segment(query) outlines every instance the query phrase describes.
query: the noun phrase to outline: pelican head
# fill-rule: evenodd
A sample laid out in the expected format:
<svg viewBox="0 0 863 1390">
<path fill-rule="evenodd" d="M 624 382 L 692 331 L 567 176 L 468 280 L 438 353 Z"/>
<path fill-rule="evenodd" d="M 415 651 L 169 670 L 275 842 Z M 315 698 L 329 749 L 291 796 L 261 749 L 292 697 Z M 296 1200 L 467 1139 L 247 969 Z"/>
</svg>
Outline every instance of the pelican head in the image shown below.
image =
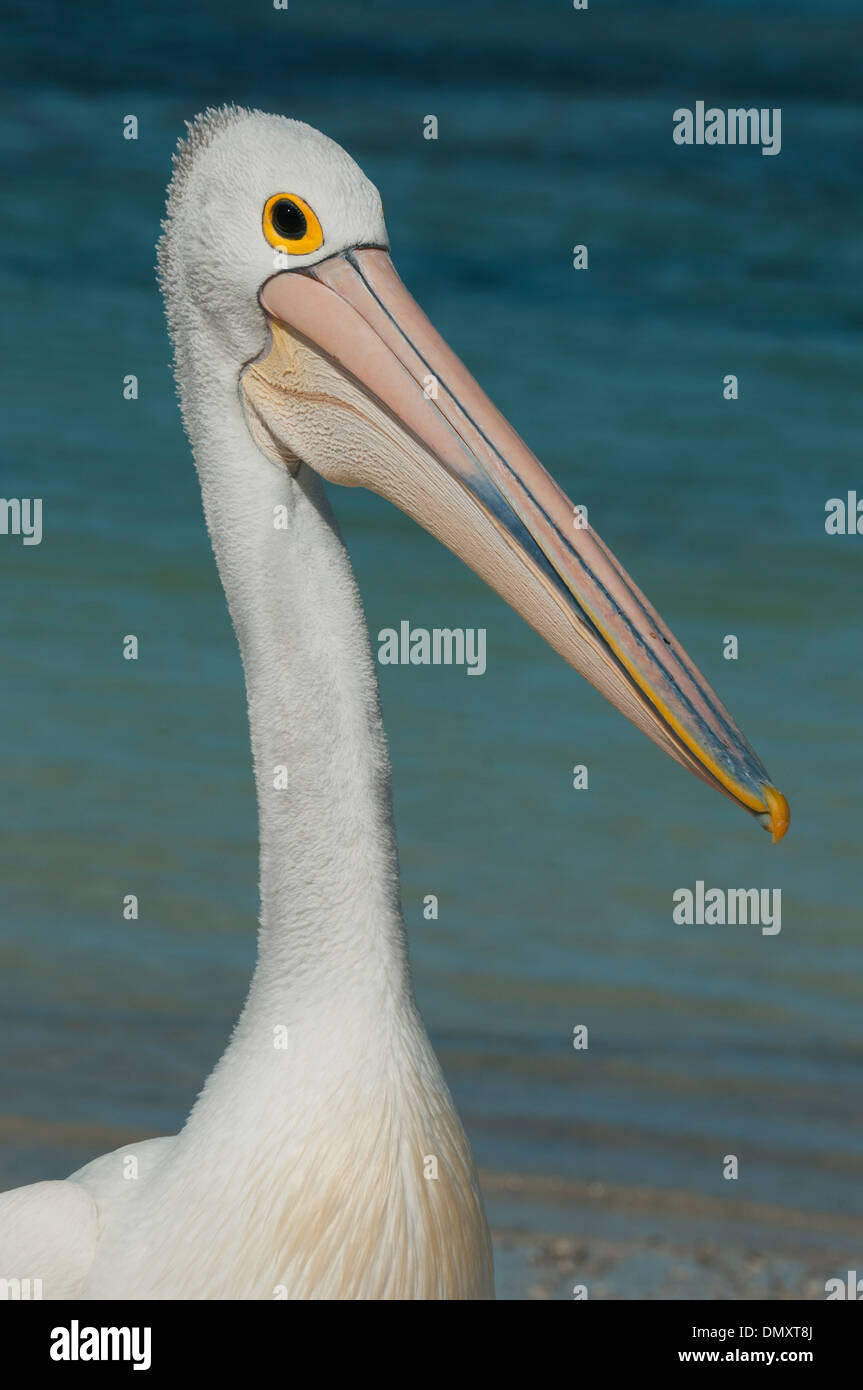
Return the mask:
<svg viewBox="0 0 863 1390">
<path fill-rule="evenodd" d="M 733 720 L 670 630 L 601 540 L 480 388 L 404 287 L 390 259 L 382 204 L 377 190 L 342 148 L 306 124 L 276 116 L 230 108 L 199 117 L 178 156 L 160 257 L 167 302 L 189 301 L 219 340 L 220 357 L 232 363 L 248 428 L 261 453 L 276 467 L 294 476 L 305 466 L 335 484 L 364 486 L 392 500 L 468 564 L 619 710 L 677 761 L 757 817 L 778 841 L 788 828 L 789 808 Z"/>
</svg>

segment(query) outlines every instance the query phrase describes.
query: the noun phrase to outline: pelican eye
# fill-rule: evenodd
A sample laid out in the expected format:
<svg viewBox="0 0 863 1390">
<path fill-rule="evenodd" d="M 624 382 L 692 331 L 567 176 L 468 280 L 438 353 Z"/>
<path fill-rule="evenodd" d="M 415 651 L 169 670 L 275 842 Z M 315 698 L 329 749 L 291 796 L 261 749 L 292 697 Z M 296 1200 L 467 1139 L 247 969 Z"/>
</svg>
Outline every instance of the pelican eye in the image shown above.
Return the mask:
<svg viewBox="0 0 863 1390">
<path fill-rule="evenodd" d="M 274 230 L 281 236 L 290 240 L 301 240 L 307 233 L 307 219 L 298 204 L 288 199 L 278 199 L 272 210 L 272 222 Z"/>
<path fill-rule="evenodd" d="M 318 249 L 323 243 L 324 238 L 320 222 L 308 203 L 295 194 L 279 193 L 270 197 L 265 204 L 262 222 L 264 234 L 270 245 L 294 255 L 307 254 Z"/>
</svg>

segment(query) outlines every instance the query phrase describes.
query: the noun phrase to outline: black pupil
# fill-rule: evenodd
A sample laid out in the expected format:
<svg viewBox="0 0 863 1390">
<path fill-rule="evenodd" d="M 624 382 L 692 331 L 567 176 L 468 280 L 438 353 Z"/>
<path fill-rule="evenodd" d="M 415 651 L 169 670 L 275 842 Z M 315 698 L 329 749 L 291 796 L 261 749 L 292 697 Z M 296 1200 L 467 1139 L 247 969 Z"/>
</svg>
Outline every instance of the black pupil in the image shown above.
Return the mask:
<svg viewBox="0 0 863 1390">
<path fill-rule="evenodd" d="M 307 229 L 306 217 L 300 208 L 293 202 L 287 199 L 280 199 L 274 206 L 272 212 L 272 223 L 279 235 L 289 240 L 300 240 L 305 236 Z"/>
</svg>

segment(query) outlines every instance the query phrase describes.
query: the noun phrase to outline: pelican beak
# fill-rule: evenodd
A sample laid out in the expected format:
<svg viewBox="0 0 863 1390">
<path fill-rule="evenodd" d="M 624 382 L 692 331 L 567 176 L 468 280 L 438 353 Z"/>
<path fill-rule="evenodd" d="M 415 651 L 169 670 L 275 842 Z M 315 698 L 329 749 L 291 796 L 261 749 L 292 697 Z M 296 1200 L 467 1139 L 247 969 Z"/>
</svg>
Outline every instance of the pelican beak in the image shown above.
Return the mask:
<svg viewBox="0 0 863 1390">
<path fill-rule="evenodd" d="M 368 247 L 337 254 L 311 267 L 277 273 L 261 288 L 260 301 L 270 328 L 264 352 L 244 369 L 240 385 L 250 429 L 264 453 L 293 467 L 299 459 L 333 482 L 366 486 L 392 500 L 468 564 L 628 718 L 676 760 L 756 816 L 778 842 L 788 828 L 789 807 L 731 717 L 669 629 L 598 536 L 479 387 L 403 286 L 384 248 Z"/>
</svg>

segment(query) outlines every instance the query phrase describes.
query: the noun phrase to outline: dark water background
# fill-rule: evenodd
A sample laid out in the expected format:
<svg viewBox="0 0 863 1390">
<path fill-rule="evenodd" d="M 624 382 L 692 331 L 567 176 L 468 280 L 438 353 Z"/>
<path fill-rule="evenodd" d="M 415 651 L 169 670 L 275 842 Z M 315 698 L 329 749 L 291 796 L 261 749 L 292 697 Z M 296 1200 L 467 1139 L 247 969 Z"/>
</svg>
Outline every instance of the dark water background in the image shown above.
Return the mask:
<svg viewBox="0 0 863 1390">
<path fill-rule="evenodd" d="M 44 543 L 34 548 L 0 536 L 0 1041 L 0 1178 L 10 1184 L 58 1175 L 129 1138 L 178 1129 L 241 1004 L 254 955 L 256 828 L 241 671 L 203 525 L 196 481 L 176 408 L 152 259 L 173 146 L 185 118 L 228 100 L 301 117 L 343 143 L 382 190 L 396 265 L 442 332 L 645 589 L 727 703 L 793 805 L 793 830 L 777 850 L 747 817 L 663 758 L 451 556 L 386 504 L 357 490 L 335 496 L 373 632 L 399 623 L 488 628 L 488 674 L 476 680 L 453 668 L 382 668 L 409 932 L 419 999 L 488 1182 L 495 1222 L 541 1229 L 585 1229 L 580 1193 L 608 1195 L 597 1231 L 648 1229 L 685 1194 L 680 1240 L 695 1238 L 699 1201 L 720 1233 L 740 1204 L 786 1208 L 813 1239 L 863 1255 L 860 572 L 863 538 L 825 536 L 825 500 L 862 486 L 861 15 L 856 4 L 607 3 L 576 14 L 563 3 L 291 3 L 288 13 L 226 1 L 146 4 L 45 4 L 15 11 L 6 28 L 2 140 L 9 165 L 2 244 L 6 399 L 0 493 L 44 498 Z M 696 102 L 782 107 L 783 151 L 675 146 L 671 112 Z M 782 931 L 673 925 L 672 892 L 695 884 L 782 888 Z M 141 922 L 124 923 L 119 904 L 128 891 L 141 896 Z M 766 1250 L 782 1240 L 791 1216 L 757 1232 Z M 121 661 L 121 637 L 140 634 L 141 660 Z M 571 790 L 572 764 L 589 764 L 590 791 Z M 589 244 L 590 271 L 571 270 L 571 246 Z M 589 1053 L 570 1048 L 576 1023 L 590 1026 Z M 725 373 L 740 376 L 740 401 L 721 399 Z M 122 400 L 122 376 L 139 375 L 140 401 Z M 440 895 L 440 920 L 422 920 L 424 894 Z M 740 1181 L 722 1181 L 726 1153 L 739 1155 Z M 122 140 L 124 114 L 139 116 L 140 140 Z M 739 661 L 722 659 L 724 634 L 739 636 Z M 422 140 L 425 114 L 439 116 L 440 140 Z M 638 1221 L 620 1195 L 648 1192 Z"/>
</svg>

